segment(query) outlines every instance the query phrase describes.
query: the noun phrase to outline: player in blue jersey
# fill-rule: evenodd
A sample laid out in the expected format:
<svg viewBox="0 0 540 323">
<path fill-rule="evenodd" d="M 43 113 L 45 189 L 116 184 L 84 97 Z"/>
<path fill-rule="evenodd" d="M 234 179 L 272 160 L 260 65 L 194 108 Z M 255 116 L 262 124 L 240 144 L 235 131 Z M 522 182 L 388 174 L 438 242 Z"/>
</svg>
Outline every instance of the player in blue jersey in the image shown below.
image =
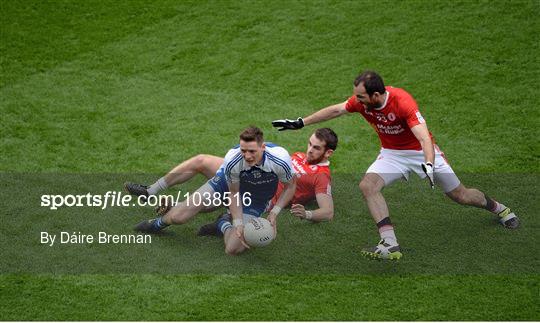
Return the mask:
<svg viewBox="0 0 540 323">
<path fill-rule="evenodd" d="M 249 248 L 243 237 L 243 224 L 251 217 L 260 217 L 266 210 L 277 189 L 279 181 L 284 184 L 284 190 L 277 202 L 269 212 L 267 218 L 276 231 L 276 219 L 281 210 L 293 197 L 296 186 L 296 179 L 289 154 L 285 149 L 276 145 L 264 142 L 262 131 L 255 127 L 249 127 L 240 134 L 240 144 L 227 152 L 222 165 L 214 177 L 202 186 L 187 199 L 175 206 L 164 215 L 157 218 L 141 222 L 134 229 L 141 232 L 155 233 L 172 224 L 184 224 L 200 212 L 224 205 L 223 201 L 228 201 L 232 222 L 225 217 L 217 224 L 223 234 L 226 254 L 237 255 Z M 211 196 L 210 203 L 204 203 L 200 198 L 206 196 Z M 220 198 L 216 200 L 216 193 Z"/>
</svg>

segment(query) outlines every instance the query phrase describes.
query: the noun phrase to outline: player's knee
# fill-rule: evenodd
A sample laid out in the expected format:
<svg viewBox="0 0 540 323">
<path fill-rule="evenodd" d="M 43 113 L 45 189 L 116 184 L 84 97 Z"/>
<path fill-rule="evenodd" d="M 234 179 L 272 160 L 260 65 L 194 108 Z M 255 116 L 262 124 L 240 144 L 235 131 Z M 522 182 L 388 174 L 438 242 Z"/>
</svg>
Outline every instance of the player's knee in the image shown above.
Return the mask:
<svg viewBox="0 0 540 323">
<path fill-rule="evenodd" d="M 378 191 L 375 185 L 371 182 L 364 179 L 359 183 L 359 187 L 364 197 L 368 197 L 372 195 L 377 193 Z"/>
<path fill-rule="evenodd" d="M 241 254 L 243 252 L 243 248 L 234 247 L 226 246 L 225 248 L 225 252 L 227 255 L 234 256 Z"/>
<path fill-rule="evenodd" d="M 460 204 L 469 204 L 468 193 L 467 195 L 467 190 L 464 186 L 460 186 L 447 194 L 451 199 Z"/>
<path fill-rule="evenodd" d="M 196 155 L 193 159 L 193 162 L 196 170 L 199 172 L 205 171 L 204 170 L 206 161 L 207 161 L 207 155 L 203 154 L 198 154 L 200 155 Z"/>
</svg>

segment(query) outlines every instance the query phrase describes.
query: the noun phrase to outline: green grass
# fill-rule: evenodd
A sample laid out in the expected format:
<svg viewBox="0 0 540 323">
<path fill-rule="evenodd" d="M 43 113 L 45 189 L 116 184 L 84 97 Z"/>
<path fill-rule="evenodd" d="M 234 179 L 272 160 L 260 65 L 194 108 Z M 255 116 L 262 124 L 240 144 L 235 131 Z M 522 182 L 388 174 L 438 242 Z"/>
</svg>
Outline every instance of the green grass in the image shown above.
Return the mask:
<svg viewBox="0 0 540 323">
<path fill-rule="evenodd" d="M 486 275 L 448 276 L 340 276 L 309 275 L 299 276 L 250 275 L 184 275 L 180 276 L 132 275 L 73 275 L 57 277 L 21 275 L 17 276 L 5 275 L 0 278 L 0 284 L 6 290 L 0 296 L 3 306 L 3 319 L 20 319 L 71 320 L 75 312 L 79 320 L 199 320 L 203 318 L 207 320 L 270 320 L 371 320 L 462 320 L 464 316 L 471 320 L 531 320 L 539 297 L 535 293 L 538 289 L 537 276 L 525 275 L 513 278 Z M 390 295 L 410 295 L 401 301 Z M 20 293 L 20 298 L 9 297 Z M 509 298 L 520 302 L 508 302 Z M 158 281 L 165 280 L 166 284 Z"/>
<path fill-rule="evenodd" d="M 0 282 L 0 320 L 539 320 L 538 269 L 538 186 L 540 158 L 538 105 L 540 5 L 535 1 L 479 1 L 475 2 L 409 1 L 405 2 L 285 1 L 156 1 L 47 1 L 4 1 L 0 3 L 0 171 L 2 208 Z M 269 247 L 234 258 L 224 256 L 220 240 L 196 238 L 194 230 L 216 214 L 202 216 L 184 227 L 171 228 L 168 235 L 155 237 L 151 245 L 133 246 L 94 245 L 46 247 L 39 244 L 39 231 L 65 231 L 129 233 L 133 224 L 152 214 L 148 208 L 64 208 L 54 212 L 38 206 L 40 194 L 103 192 L 120 189 L 123 180 L 152 180 L 180 161 L 198 153 L 225 154 L 245 126 L 255 123 L 265 131 L 266 138 L 294 151 L 303 150 L 311 129 L 282 133 L 270 128 L 271 119 L 302 116 L 351 96 L 351 81 L 364 67 L 380 71 L 387 84 L 405 88 L 414 95 L 436 139 L 465 184 L 480 188 L 516 210 L 525 224 L 516 232 L 504 231 L 485 211 L 453 205 L 438 191 L 431 193 L 424 182 L 401 183 L 384 190 L 405 256 L 398 264 L 368 261 L 359 257 L 358 248 L 375 242 L 378 237 L 356 184 L 379 150 L 378 138 L 358 114 L 324 123 L 336 130 L 341 141 L 332 161 L 337 218 L 330 224 L 310 225 L 283 214 L 279 221 L 279 238 Z"/>
</svg>

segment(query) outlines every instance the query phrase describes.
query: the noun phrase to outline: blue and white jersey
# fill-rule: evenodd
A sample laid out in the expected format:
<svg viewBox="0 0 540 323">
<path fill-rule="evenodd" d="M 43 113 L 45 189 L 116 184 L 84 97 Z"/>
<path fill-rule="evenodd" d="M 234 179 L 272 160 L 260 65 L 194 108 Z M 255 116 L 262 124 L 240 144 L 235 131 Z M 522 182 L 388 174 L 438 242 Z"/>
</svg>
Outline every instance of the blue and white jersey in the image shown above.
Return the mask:
<svg viewBox="0 0 540 323">
<path fill-rule="evenodd" d="M 294 170 L 291 164 L 291 157 L 285 149 L 270 142 L 265 142 L 265 149 L 261 165 L 253 166 L 253 167 L 246 164 L 242 154 L 239 145 L 229 150 L 224 159 L 223 167 L 225 174 L 227 180 L 234 183 L 241 182 L 248 180 L 255 183 L 256 182 L 260 184 L 261 181 L 258 176 L 253 176 L 249 178 L 242 174 L 250 173 L 249 171 L 256 168 L 263 173 L 274 173 L 281 182 L 289 182 L 294 174 Z"/>
<path fill-rule="evenodd" d="M 266 205 L 274 195 L 277 189 L 279 181 L 286 183 L 291 181 L 295 175 L 290 156 L 285 149 L 267 141 L 261 164 L 260 165 L 252 166 L 247 165 L 238 146 L 230 150 L 226 155 L 221 169 L 224 173 L 227 182 L 236 183 L 240 182 L 240 193 L 249 192 L 254 205 Z"/>
</svg>

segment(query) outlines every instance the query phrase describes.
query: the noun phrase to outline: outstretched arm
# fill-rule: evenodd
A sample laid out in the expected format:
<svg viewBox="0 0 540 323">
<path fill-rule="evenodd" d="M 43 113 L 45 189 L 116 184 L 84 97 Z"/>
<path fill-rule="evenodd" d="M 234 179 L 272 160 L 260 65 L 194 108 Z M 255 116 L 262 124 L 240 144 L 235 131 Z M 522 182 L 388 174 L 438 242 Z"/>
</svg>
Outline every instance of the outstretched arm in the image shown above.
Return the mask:
<svg viewBox="0 0 540 323">
<path fill-rule="evenodd" d="M 281 119 L 283 120 L 275 120 L 272 122 L 272 126 L 280 128 L 279 131 L 288 130 L 294 130 L 303 128 L 304 126 L 313 124 L 329 120 L 340 116 L 347 113 L 346 107 L 346 102 L 336 104 L 322 109 L 304 118 L 299 117 L 297 120 Z"/>
<path fill-rule="evenodd" d="M 348 112 L 345 108 L 346 102 L 342 103 L 336 104 L 322 109 L 308 116 L 303 119 L 305 126 L 329 120 L 340 116 Z"/>
</svg>

